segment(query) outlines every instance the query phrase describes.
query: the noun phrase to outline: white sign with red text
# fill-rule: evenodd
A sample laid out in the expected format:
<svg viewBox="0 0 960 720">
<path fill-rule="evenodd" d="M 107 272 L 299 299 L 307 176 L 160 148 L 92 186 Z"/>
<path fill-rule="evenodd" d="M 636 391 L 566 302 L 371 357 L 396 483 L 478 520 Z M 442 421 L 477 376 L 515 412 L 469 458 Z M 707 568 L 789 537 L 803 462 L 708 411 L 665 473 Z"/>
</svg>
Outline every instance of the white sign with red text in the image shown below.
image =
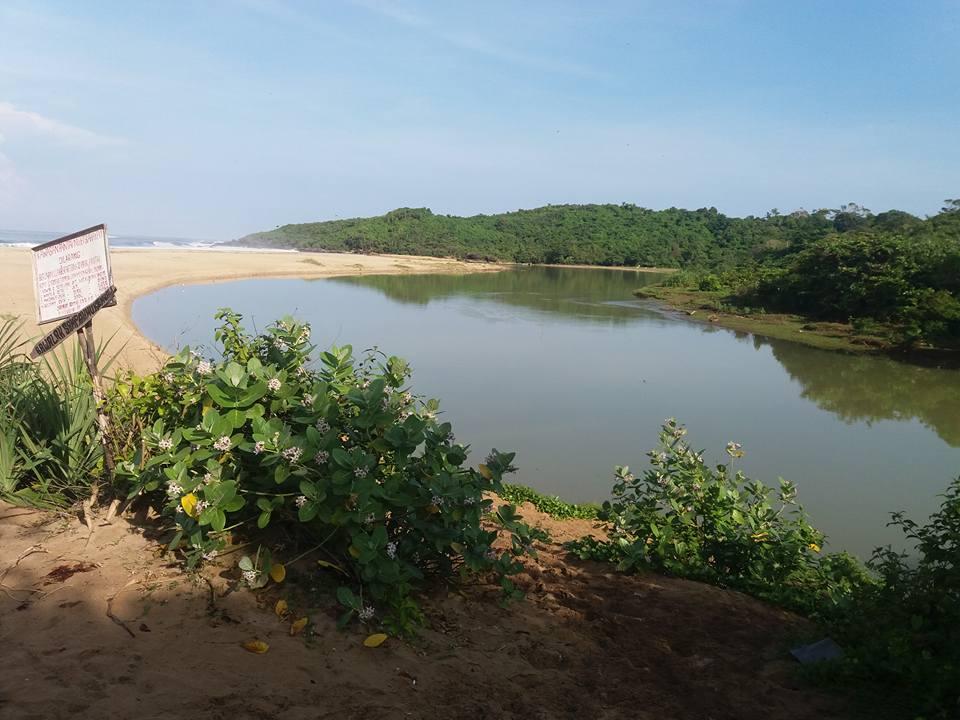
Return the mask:
<svg viewBox="0 0 960 720">
<path fill-rule="evenodd" d="M 99 225 L 43 244 L 32 248 L 35 292 L 38 324 L 56 321 L 75 314 L 94 301 L 113 284 L 106 225 Z"/>
</svg>

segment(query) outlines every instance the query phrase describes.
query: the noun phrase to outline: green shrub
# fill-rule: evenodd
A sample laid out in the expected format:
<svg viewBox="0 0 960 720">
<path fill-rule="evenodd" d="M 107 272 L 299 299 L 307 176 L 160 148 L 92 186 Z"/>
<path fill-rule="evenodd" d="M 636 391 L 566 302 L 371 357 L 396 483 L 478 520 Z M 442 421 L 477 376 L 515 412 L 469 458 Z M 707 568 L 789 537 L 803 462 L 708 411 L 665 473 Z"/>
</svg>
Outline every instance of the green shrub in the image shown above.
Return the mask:
<svg viewBox="0 0 960 720">
<path fill-rule="evenodd" d="M 809 614 L 818 613 L 845 600 L 856 586 L 869 579 L 857 562 L 845 555 L 820 556 L 824 535 L 811 526 L 797 499 L 796 488 L 781 479 L 779 492 L 745 477 L 741 471 L 734 472 L 730 463 L 712 468 L 685 442 L 686 429 L 671 419 L 665 422 L 660 433 L 660 449 L 649 453 L 651 468 L 638 478 L 625 467 L 617 467 L 611 501 L 605 503 L 598 517 L 610 523 L 609 541 L 575 542 L 569 547 L 582 557 L 615 561 L 621 570 L 648 568 L 742 590 Z M 726 449 L 732 460 L 743 455 L 740 445 L 731 442 Z"/>
<path fill-rule="evenodd" d="M 231 528 L 246 534 L 279 524 L 334 559 L 352 578 L 336 592 L 346 611 L 342 619 L 382 620 L 395 629 L 407 631 L 420 615 L 411 594 L 429 577 L 451 578 L 455 573 L 496 572 L 507 596 L 520 595 L 507 576 L 522 569 L 518 557 L 532 551 L 532 541 L 544 536 L 521 523 L 512 506 L 504 505 L 494 511 L 484 492 L 503 492 L 501 478 L 512 470 L 513 454 L 494 451 L 475 469 L 465 467 L 467 448 L 455 441 L 450 424 L 437 421 L 438 402 L 418 400 L 406 389 L 410 367 L 398 358 L 371 354 L 357 363 L 349 346 L 321 352 L 319 370 L 310 367 L 309 327 L 287 318 L 269 326 L 266 332 L 253 338 L 243 331 L 240 316 L 224 309 L 216 316 L 224 322 L 215 335 L 223 351 L 220 361 L 206 360 L 186 349 L 148 381 L 123 383 L 114 393 L 139 406 L 140 421 L 148 427 L 145 450 L 129 445 L 131 455 L 120 466 L 133 484 L 131 494 L 152 493 L 177 528 L 171 547 L 180 549 L 191 566 L 221 549 Z M 255 588 L 263 584 L 272 564 L 268 554 L 262 553 L 242 565 L 244 579 Z M 511 535 L 511 548 L 505 553 L 492 548 L 498 532 L 483 524 L 486 517 Z"/>
<path fill-rule="evenodd" d="M 700 277 L 697 283 L 697 286 L 699 290 L 704 292 L 724 290 L 724 285 L 720 278 L 717 275 L 709 273 Z"/>
<path fill-rule="evenodd" d="M 899 527 L 913 547 L 910 554 L 894 551 L 890 546 L 876 550 L 869 564 L 881 581 L 860 587 L 847 609 L 832 618 L 831 630 L 848 651 L 842 667 L 848 674 L 878 682 L 907 698 L 918 715 L 930 718 L 955 718 L 960 710 L 960 482 L 959 478 L 950 484 L 940 509 L 922 526 L 896 512 L 891 523 Z"/>
<path fill-rule="evenodd" d="M 23 352 L 28 343 L 22 332 L 22 323 L 8 318 L 0 327 L 0 497 L 10 502 L 46 507 L 65 507 L 89 496 L 92 483 L 102 475 L 103 467 L 102 451 L 90 379 L 78 347 L 63 347 L 44 356 L 40 362 L 31 362 Z"/>
</svg>

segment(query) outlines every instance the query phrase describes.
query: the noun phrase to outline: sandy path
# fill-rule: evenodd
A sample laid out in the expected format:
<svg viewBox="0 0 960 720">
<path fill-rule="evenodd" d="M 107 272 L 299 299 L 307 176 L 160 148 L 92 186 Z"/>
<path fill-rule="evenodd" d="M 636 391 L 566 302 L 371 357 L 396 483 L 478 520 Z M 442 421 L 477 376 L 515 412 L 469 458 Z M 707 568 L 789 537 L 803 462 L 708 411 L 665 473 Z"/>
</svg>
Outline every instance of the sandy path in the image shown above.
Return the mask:
<svg viewBox="0 0 960 720">
<path fill-rule="evenodd" d="M 154 370 L 165 356 L 164 352 L 141 334 L 131 318 L 132 301 L 138 296 L 166 286 L 257 277 L 296 277 L 309 279 L 358 274 L 466 273 L 501 269 L 498 265 L 412 256 L 371 256 L 325 253 L 288 253 L 245 251 L 151 250 L 113 249 L 111 253 L 114 281 L 118 289 L 118 306 L 101 311 L 97 316 L 94 328 L 99 339 L 115 335 L 113 348 L 123 348 L 118 359 L 120 364 L 142 372 Z M 26 333 L 36 335 L 51 330 L 56 324 L 39 327 L 34 323 L 35 313 L 30 250 L 25 248 L 0 248 L 0 315 L 17 315 L 26 320 Z"/>
</svg>

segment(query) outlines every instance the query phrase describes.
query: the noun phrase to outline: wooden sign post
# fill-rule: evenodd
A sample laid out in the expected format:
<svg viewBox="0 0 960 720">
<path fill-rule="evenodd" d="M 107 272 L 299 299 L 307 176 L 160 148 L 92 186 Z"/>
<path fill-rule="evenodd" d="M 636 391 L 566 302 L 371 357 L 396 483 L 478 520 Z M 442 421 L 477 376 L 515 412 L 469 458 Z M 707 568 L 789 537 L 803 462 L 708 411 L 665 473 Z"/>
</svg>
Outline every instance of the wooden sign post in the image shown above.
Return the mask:
<svg viewBox="0 0 960 720">
<path fill-rule="evenodd" d="M 90 376 L 104 456 L 104 467 L 108 478 L 112 483 L 115 467 L 110 440 L 110 419 L 104 407 L 105 398 L 97 363 L 96 349 L 92 328 L 93 317 L 102 308 L 115 305 L 116 288 L 113 284 L 106 225 L 100 225 L 33 247 L 33 266 L 38 325 L 64 319 L 60 325 L 41 339 L 32 349 L 31 358 L 35 359 L 54 348 L 75 332 Z M 91 495 L 94 502 L 98 490 L 95 486 Z"/>
</svg>

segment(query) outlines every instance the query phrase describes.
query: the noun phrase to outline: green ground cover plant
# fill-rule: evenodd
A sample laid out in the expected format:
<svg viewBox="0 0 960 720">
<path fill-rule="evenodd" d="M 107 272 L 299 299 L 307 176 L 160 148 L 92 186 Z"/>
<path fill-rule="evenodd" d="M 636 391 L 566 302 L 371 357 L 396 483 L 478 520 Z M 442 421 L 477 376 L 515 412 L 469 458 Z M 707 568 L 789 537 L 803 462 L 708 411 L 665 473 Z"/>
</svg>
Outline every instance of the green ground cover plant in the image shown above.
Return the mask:
<svg viewBox="0 0 960 720">
<path fill-rule="evenodd" d="M 501 496 L 504 500 L 518 505 L 524 502 L 529 502 L 539 511 L 558 519 L 597 519 L 600 508 L 599 504 L 589 503 L 580 504 L 567 502 L 556 496 L 547 495 L 527 486 L 503 482 Z"/>
<path fill-rule="evenodd" d="M 318 366 L 311 365 L 310 327 L 285 318 L 255 337 L 244 332 L 240 316 L 225 309 L 218 314 L 219 359 L 206 359 L 186 348 L 153 377 L 121 379 L 113 391 L 115 404 L 136 407 L 125 417 L 136 426 L 125 435 L 132 439 L 143 428 L 143 442 L 128 442 L 119 470 L 130 484 L 130 495 L 147 494 L 176 528 L 170 547 L 181 552 L 190 567 L 217 555 L 231 532 L 247 533 L 282 526 L 334 562 L 350 578 L 337 589 L 345 623 L 354 617 L 406 632 L 421 619 L 414 593 L 432 578 L 447 579 L 466 574 L 496 573 L 507 598 L 521 595 L 508 577 L 523 568 L 518 558 L 533 551 L 533 541 L 545 537 L 522 522 L 510 504 L 496 506 L 484 493 L 501 493 L 503 476 L 513 471 L 513 453 L 492 452 L 475 469 L 465 466 L 468 448 L 456 441 L 449 423 L 439 421 L 437 401 L 414 397 L 407 386 L 411 370 L 402 359 L 371 353 L 357 361 L 348 345 L 321 352 Z M 244 581 L 254 588 L 263 586 L 274 562 L 261 552 L 242 566 Z M 501 530 L 511 541 L 507 549 L 493 545 Z"/>
</svg>

